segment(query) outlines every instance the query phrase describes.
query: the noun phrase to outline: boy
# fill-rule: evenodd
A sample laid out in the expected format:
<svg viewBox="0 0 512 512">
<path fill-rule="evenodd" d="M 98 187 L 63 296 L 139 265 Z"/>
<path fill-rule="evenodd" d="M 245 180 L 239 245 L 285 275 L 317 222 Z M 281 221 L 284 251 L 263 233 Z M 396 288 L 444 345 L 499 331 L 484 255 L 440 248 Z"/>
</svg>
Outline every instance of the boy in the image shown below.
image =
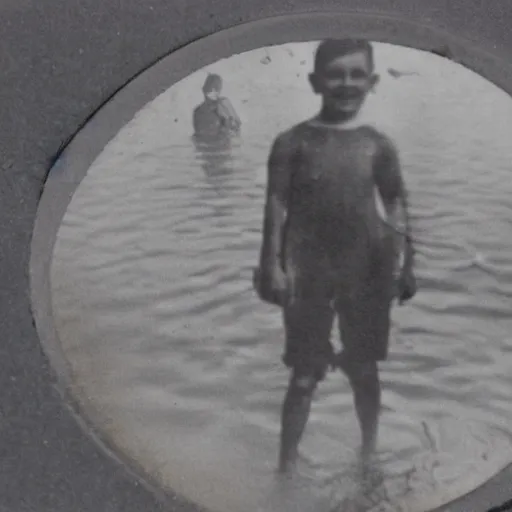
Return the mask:
<svg viewBox="0 0 512 512">
<path fill-rule="evenodd" d="M 400 303 L 413 297 L 416 292 L 405 190 L 396 150 L 389 139 L 370 126 L 357 126 L 356 117 L 368 93 L 377 85 L 378 77 L 374 72 L 373 49 L 369 42 L 358 40 L 326 40 L 318 46 L 310 82 L 314 92 L 323 98 L 319 115 L 279 135 L 274 142 L 268 161 L 268 180 L 259 268 L 255 273 L 254 284 L 261 300 L 282 306 L 286 337 L 286 347 L 283 361 L 291 370 L 291 378 L 283 406 L 279 470 L 286 473 L 295 466 L 299 444 L 308 419 L 313 393 L 329 367 L 338 367 L 347 375 L 354 394 L 355 407 L 362 433 L 362 456 L 365 463 L 375 448 L 381 394 L 377 362 L 387 359 L 391 301 L 398 295 Z M 336 315 L 344 351 L 335 355 L 329 339 Z M 403 262 L 399 278 L 395 279 L 396 255 L 399 244 L 403 247 Z M 405 237 L 399 237 L 389 226 L 401 219 L 405 224 Z M 375 190 L 385 210 L 379 214 Z"/>
<path fill-rule="evenodd" d="M 241 122 L 233 107 L 228 99 L 220 96 L 222 88 L 222 78 L 218 75 L 210 73 L 207 77 L 203 86 L 204 102 L 195 108 L 193 115 L 193 121 L 195 136 L 212 137 L 226 135 L 239 132 Z"/>
</svg>

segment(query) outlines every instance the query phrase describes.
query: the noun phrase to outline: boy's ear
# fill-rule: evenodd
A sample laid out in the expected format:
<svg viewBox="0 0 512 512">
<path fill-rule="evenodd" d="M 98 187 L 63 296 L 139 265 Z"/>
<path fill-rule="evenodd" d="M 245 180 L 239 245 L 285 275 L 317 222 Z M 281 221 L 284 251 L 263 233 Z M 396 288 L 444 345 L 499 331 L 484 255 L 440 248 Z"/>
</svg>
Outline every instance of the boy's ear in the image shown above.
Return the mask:
<svg viewBox="0 0 512 512">
<path fill-rule="evenodd" d="M 318 76 L 314 73 L 310 73 L 309 76 L 309 81 L 313 90 L 316 94 L 320 94 L 321 92 L 320 88 L 320 84 Z"/>
<path fill-rule="evenodd" d="M 370 79 L 370 86 L 369 90 L 372 91 L 376 87 L 380 80 L 380 76 L 377 74 L 372 74 L 371 78 Z"/>
</svg>

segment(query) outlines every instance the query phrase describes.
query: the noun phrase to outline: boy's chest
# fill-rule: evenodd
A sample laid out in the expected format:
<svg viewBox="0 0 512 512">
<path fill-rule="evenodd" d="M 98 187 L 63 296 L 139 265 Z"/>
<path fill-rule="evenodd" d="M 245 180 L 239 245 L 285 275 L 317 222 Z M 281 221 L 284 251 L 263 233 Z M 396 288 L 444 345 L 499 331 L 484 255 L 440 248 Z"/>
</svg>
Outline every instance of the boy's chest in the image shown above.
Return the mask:
<svg viewBox="0 0 512 512">
<path fill-rule="evenodd" d="M 304 191 L 314 189 L 323 191 L 327 193 L 343 190 L 351 190 L 358 192 L 373 186 L 373 146 L 366 141 L 356 137 L 341 136 L 311 138 L 304 140 L 298 149 L 293 168 L 293 180 L 294 188 L 298 187 Z"/>
<path fill-rule="evenodd" d="M 198 117 L 200 121 L 206 124 L 212 125 L 216 125 L 220 123 L 220 117 L 218 111 L 218 107 L 216 103 L 212 102 L 212 103 L 203 104 L 198 111 Z"/>
</svg>

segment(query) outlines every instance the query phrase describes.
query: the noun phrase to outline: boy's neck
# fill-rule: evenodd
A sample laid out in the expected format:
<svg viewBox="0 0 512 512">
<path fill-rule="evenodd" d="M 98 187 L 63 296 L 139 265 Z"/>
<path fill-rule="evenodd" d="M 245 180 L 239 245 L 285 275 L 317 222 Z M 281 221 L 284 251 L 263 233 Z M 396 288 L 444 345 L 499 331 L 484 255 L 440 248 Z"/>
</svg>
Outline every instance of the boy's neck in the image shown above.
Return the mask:
<svg viewBox="0 0 512 512">
<path fill-rule="evenodd" d="M 320 121 L 326 124 L 330 124 L 337 125 L 349 122 L 358 116 L 358 112 L 345 114 L 345 113 L 334 112 L 325 106 L 323 106 L 318 116 Z"/>
<path fill-rule="evenodd" d="M 317 116 L 311 119 L 310 123 L 319 126 L 341 129 L 352 129 L 359 128 L 362 124 L 361 116 L 360 116 L 358 111 L 356 114 L 344 117 L 338 116 L 326 115 L 325 109 L 322 109 Z"/>
</svg>

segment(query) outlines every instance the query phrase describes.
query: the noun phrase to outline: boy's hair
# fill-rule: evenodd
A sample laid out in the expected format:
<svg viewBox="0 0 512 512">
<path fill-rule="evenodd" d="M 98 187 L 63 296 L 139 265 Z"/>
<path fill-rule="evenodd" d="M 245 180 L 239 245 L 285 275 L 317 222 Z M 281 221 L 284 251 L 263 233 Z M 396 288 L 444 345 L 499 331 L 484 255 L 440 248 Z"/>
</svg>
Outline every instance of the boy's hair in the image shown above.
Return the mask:
<svg viewBox="0 0 512 512">
<path fill-rule="evenodd" d="M 374 60 L 373 47 L 369 41 L 362 39 L 353 39 L 347 38 L 345 39 L 328 39 L 320 43 L 316 51 L 314 62 L 314 68 L 315 72 L 322 72 L 329 63 L 334 59 L 358 52 L 364 52 L 367 56 L 368 62 L 370 69 L 374 70 Z"/>
<path fill-rule="evenodd" d="M 222 79 L 219 75 L 215 74 L 208 74 L 208 75 L 205 81 L 202 89 L 205 94 L 214 90 L 220 92 L 220 91 L 222 87 Z"/>
</svg>

